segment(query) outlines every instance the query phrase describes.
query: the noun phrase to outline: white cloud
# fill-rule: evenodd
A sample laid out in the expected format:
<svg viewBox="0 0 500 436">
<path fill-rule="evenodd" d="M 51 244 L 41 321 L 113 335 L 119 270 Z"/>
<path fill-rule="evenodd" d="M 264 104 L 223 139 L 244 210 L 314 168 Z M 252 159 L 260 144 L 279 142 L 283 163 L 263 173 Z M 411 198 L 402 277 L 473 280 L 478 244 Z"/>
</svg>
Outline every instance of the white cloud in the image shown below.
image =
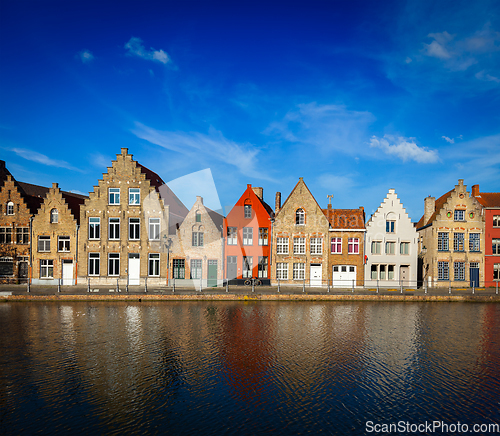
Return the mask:
<svg viewBox="0 0 500 436">
<path fill-rule="evenodd" d="M 479 80 L 490 82 L 500 83 L 500 78 L 493 76 L 487 73 L 486 74 L 484 70 L 481 71 L 475 74 L 475 77 Z"/>
<path fill-rule="evenodd" d="M 455 142 L 453 138 L 450 138 L 446 136 L 442 136 L 442 140 L 443 139 L 449 143 L 451 144 L 455 144 L 453 143 Z"/>
<path fill-rule="evenodd" d="M 78 53 L 78 56 L 83 63 L 88 63 L 94 60 L 94 55 L 88 50 L 83 50 Z"/>
<path fill-rule="evenodd" d="M 196 132 L 183 132 L 161 131 L 154 129 L 137 122 L 136 128 L 131 130 L 133 134 L 140 138 L 169 150 L 187 155 L 192 159 L 196 159 L 201 156 L 214 159 L 229 165 L 234 166 L 243 174 L 252 177 L 263 179 L 271 180 L 267 173 L 257 169 L 258 160 L 257 157 L 259 150 L 249 143 L 239 144 L 224 137 L 222 133 L 211 127 L 208 134 Z"/>
<path fill-rule="evenodd" d="M 419 147 L 415 142 L 414 138 L 395 137 L 391 135 L 384 135 L 384 138 L 378 138 L 374 135 L 370 140 L 370 147 L 381 149 L 384 153 L 400 158 L 404 162 L 411 160 L 420 163 L 435 163 L 439 161 L 439 157 L 437 151 L 428 149 L 424 147 Z"/>
<path fill-rule="evenodd" d="M 125 48 L 129 55 L 139 57 L 148 60 L 155 61 L 159 62 L 163 64 L 167 64 L 170 60 L 168 54 L 162 50 L 157 50 L 150 48 L 149 50 L 144 47 L 143 42 L 140 38 L 135 37 L 131 37 L 129 41 L 125 44 Z"/>
<path fill-rule="evenodd" d="M 45 165 L 68 169 L 74 171 L 83 172 L 81 169 L 73 167 L 73 166 L 66 162 L 61 160 L 56 160 L 48 157 L 40 153 L 27 149 L 15 147 L 10 149 L 12 151 L 22 158 Z"/>
</svg>

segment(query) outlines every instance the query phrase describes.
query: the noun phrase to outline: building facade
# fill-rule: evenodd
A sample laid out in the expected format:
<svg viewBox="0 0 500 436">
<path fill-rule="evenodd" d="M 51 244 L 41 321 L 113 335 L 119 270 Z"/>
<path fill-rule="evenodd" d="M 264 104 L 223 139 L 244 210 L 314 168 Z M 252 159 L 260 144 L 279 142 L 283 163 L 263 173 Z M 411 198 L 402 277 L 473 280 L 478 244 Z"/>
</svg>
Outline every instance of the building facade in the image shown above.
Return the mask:
<svg viewBox="0 0 500 436">
<path fill-rule="evenodd" d="M 295 285 L 321 286 L 326 285 L 328 278 L 328 250 L 326 246 L 329 235 L 329 223 L 325 215 L 306 185 L 301 177 L 281 208 L 280 204 L 281 194 L 277 192 L 275 215 L 272 234 L 271 284 L 276 285 L 278 281 L 282 284 Z"/>
<path fill-rule="evenodd" d="M 484 251 L 485 247 L 484 230 L 484 219 L 481 205 L 478 200 L 468 193 L 466 187 L 463 182 L 460 178 L 455 188 L 437 199 L 433 197 L 426 197 L 424 204 L 424 213 L 417 225 L 417 231 L 419 235 L 419 253 L 422 263 L 422 279 L 428 286 L 441 287 L 484 286 Z"/>
<path fill-rule="evenodd" d="M 390 189 L 380 206 L 367 222 L 366 229 L 366 244 L 367 250 L 365 268 L 365 282 L 367 286 L 378 286 L 388 287 L 401 285 L 417 287 L 417 270 L 418 234 L 415 227 L 398 197 L 394 189 Z"/>
<path fill-rule="evenodd" d="M 274 215 L 273 211 L 263 199 L 263 188 L 253 187 L 248 183 L 246 190 L 224 220 L 226 277 L 230 284 L 242 284 L 248 278 L 256 277 L 264 284 L 270 284 L 269 268 L 270 250 L 271 221 Z"/>
<path fill-rule="evenodd" d="M 80 218 L 81 225 L 79 239 L 78 257 L 79 261 L 78 276 L 94 284 L 110 284 L 122 286 L 126 285 L 165 284 L 168 276 L 167 252 L 166 241 L 168 237 L 169 211 L 160 197 L 159 190 L 164 183 L 158 175 L 135 161 L 126 148 L 122 148 L 117 157 L 81 207 Z"/>
<path fill-rule="evenodd" d="M 57 183 L 54 183 L 37 212 L 32 221 L 32 233 L 33 237 L 32 252 L 32 284 L 67 285 L 77 284 L 77 249 L 80 213 L 80 205 L 84 203 L 85 197 L 77 195 L 71 195 L 61 192 Z"/>
</svg>

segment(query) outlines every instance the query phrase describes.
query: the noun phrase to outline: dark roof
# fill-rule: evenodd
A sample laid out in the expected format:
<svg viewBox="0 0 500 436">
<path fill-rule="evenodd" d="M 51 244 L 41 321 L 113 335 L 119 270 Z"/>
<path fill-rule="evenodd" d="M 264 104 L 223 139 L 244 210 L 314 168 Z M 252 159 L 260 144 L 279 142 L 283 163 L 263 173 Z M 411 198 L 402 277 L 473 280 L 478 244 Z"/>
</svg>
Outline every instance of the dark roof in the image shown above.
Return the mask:
<svg viewBox="0 0 500 436">
<path fill-rule="evenodd" d="M 272 208 L 262 199 L 257 195 L 256 196 L 268 213 L 271 218 L 274 217 L 274 212 Z"/>
<path fill-rule="evenodd" d="M 425 216 L 425 214 L 421 217 L 417 224 L 417 229 L 418 229 L 431 223 L 435 220 L 437 214 L 441 209 L 444 205 L 450 196 L 453 191 L 454 190 L 450 190 L 450 191 L 446 193 L 440 197 L 435 201 L 435 209 L 433 213 L 427 222 L 424 222 Z"/>
<path fill-rule="evenodd" d="M 158 191 L 161 186 L 165 184 L 165 183 L 159 175 L 137 162 L 136 161 L 137 166 L 141 169 L 141 172 L 145 174 L 147 179 L 150 181 L 151 186 L 154 186 L 157 191 Z"/>
<path fill-rule="evenodd" d="M 61 192 L 63 198 L 68 206 L 69 209 L 73 215 L 76 220 L 79 225 L 80 223 L 80 207 L 88 197 L 77 194 L 66 192 Z"/>
<path fill-rule="evenodd" d="M 221 235 L 222 233 L 222 228 L 224 220 L 224 216 L 212 210 L 205 206 L 207 212 L 216 226 L 219 231 L 220 229 Z"/>
<path fill-rule="evenodd" d="M 333 229 L 365 229 L 365 213 L 363 207 L 358 209 L 322 209 L 323 212 L 328 220 L 330 224 Z"/>
<path fill-rule="evenodd" d="M 14 181 L 15 179 L 6 167 L 5 161 L 1 160 L 0 161 L 0 187 L 4 185 L 2 184 L 7 180 L 7 176 L 10 175 Z"/>
<path fill-rule="evenodd" d="M 479 194 L 475 196 L 475 197 L 482 206 L 488 208 L 496 208 L 500 207 L 500 193 L 479 193 Z"/>
</svg>

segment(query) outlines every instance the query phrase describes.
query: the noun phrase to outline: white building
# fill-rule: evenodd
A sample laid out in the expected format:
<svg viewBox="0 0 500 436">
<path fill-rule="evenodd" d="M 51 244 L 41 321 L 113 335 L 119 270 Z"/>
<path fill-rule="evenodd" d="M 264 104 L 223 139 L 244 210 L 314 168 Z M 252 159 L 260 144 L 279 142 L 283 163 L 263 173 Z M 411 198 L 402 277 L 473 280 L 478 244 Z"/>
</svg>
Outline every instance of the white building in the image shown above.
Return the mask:
<svg viewBox="0 0 500 436">
<path fill-rule="evenodd" d="M 417 287 L 417 261 L 418 235 L 416 229 L 396 193 L 394 189 L 390 189 L 384 200 L 366 224 L 366 251 L 365 274 L 365 286 L 397 287 L 398 285 Z"/>
</svg>

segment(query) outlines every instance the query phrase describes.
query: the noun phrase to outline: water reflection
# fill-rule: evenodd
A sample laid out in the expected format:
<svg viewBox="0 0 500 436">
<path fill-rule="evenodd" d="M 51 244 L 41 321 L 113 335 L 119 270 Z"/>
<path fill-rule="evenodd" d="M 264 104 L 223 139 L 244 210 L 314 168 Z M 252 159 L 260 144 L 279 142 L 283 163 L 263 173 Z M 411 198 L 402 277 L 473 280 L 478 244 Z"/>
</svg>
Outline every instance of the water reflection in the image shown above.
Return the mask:
<svg viewBox="0 0 500 436">
<path fill-rule="evenodd" d="M 0 418 L 3 434 L 90 432 L 94 433 L 251 434 L 266 432 L 293 434 L 324 432 L 331 434 L 365 434 L 365 421 L 384 422 L 406 420 L 417 422 L 434 419 L 450 422 L 500 422 L 498 409 L 500 360 L 500 309 L 496 304 L 424 303 L 298 303 L 272 302 L 266 303 L 181 302 L 177 303 L 52 303 L 34 304 L 12 303 L 0 305 Z"/>
</svg>

